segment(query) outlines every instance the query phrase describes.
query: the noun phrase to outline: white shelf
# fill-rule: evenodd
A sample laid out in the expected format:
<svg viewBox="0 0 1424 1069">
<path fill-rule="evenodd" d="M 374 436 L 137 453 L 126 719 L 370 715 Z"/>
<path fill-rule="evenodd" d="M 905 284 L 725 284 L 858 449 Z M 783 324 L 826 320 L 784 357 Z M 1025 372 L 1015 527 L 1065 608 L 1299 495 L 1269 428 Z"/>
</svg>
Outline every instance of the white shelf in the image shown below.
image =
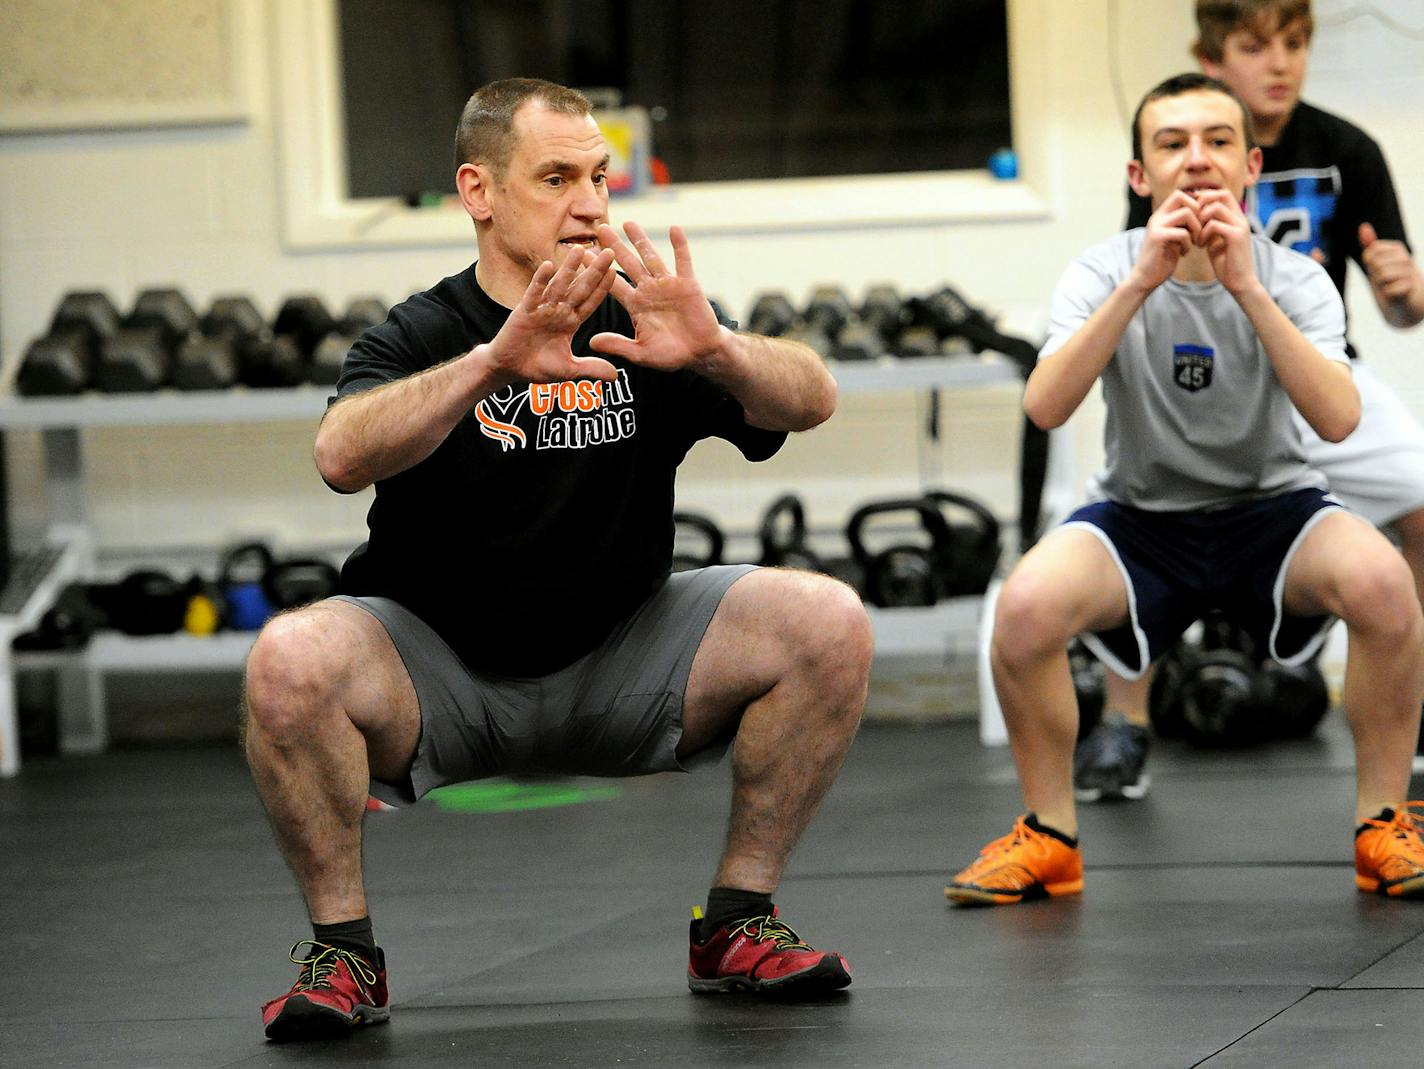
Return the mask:
<svg viewBox="0 0 1424 1069">
<path fill-rule="evenodd" d="M 969 356 L 910 358 L 882 357 L 875 361 L 858 362 L 828 361 L 827 365 L 843 392 L 850 393 L 943 388 L 950 389 L 1022 382 L 1022 376 L 1017 366 L 1006 358 L 997 354 L 986 353 Z"/>
<path fill-rule="evenodd" d="M 217 391 L 181 391 L 166 389 L 152 393 L 104 394 L 91 392 L 75 397 L 0 397 L 0 429 L 29 429 L 151 425 L 217 424 L 308 419 L 319 420 L 335 387 L 302 386 L 278 389 L 252 389 L 241 387 Z"/>
</svg>

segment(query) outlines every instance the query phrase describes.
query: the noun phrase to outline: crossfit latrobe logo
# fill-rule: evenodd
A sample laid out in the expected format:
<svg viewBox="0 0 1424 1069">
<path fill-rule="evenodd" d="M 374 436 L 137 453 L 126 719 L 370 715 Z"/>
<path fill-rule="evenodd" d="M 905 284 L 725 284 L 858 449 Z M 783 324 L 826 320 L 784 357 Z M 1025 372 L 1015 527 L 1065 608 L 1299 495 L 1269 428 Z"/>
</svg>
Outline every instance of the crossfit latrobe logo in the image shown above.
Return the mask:
<svg viewBox="0 0 1424 1069">
<path fill-rule="evenodd" d="M 1173 346 L 1173 375 L 1175 383 L 1180 387 L 1191 392 L 1196 392 L 1211 385 L 1214 356 L 1214 350 L 1208 347 L 1190 344 L 1178 344 Z"/>
<path fill-rule="evenodd" d="M 500 443 L 502 452 L 529 446 L 531 433 L 519 424 L 535 420 L 532 430 L 533 449 L 573 449 L 616 442 L 632 436 L 636 430 L 636 416 L 632 405 L 633 395 L 625 369 L 619 369 L 616 382 L 581 380 L 503 388 L 476 404 L 475 413 L 482 434 Z"/>
</svg>

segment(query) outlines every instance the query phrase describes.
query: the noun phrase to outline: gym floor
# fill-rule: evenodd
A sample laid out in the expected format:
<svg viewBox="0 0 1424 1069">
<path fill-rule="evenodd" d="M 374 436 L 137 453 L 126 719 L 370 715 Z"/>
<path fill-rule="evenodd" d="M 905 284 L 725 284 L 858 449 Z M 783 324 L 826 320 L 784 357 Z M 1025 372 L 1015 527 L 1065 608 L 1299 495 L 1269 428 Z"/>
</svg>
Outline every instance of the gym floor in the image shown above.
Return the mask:
<svg viewBox="0 0 1424 1069">
<path fill-rule="evenodd" d="M 309 930 L 235 746 L 120 750 L 89 759 L 38 758 L 0 786 L 0 888 L 3 894 L 0 1065 L 18 1068 L 208 1069 L 302 1065 L 539 1067 L 972 1066 L 1131 1067 L 1417 1065 L 1424 1045 L 1424 906 L 1357 894 L 1351 869 L 1352 756 L 1338 712 L 1312 741 L 1215 754 L 1159 743 L 1146 801 L 1082 809 L 1088 887 L 1083 897 L 993 909 L 950 908 L 940 894 L 945 876 L 1009 826 L 1020 805 L 1008 751 L 982 749 L 970 721 L 923 727 L 868 723 L 776 896 L 785 916 L 812 944 L 845 952 L 856 976 L 849 991 L 828 1003 L 776 1004 L 688 993 L 684 979 L 688 909 L 704 895 L 725 818 L 729 770 L 619 782 L 522 783 L 370 816 L 365 861 L 377 937 L 387 949 L 394 1006 L 391 1022 L 330 1043 L 277 1046 L 263 1041 L 257 1007 L 293 981 L 286 950 Z"/>
</svg>

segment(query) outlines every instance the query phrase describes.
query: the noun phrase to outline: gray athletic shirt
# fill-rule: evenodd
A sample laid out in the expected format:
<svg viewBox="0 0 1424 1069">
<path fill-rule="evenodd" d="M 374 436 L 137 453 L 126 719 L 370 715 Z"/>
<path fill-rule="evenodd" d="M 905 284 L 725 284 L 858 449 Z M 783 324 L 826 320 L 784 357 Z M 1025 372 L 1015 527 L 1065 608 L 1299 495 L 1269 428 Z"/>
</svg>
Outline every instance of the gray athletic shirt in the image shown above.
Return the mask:
<svg viewBox="0 0 1424 1069">
<path fill-rule="evenodd" d="M 1156 511 L 1212 508 L 1310 486 L 1326 487 L 1325 478 L 1307 464 L 1292 419 L 1292 405 L 1246 315 L 1220 282 L 1184 283 L 1169 278 L 1149 296 L 1130 322 L 1113 357 L 1101 376 L 1106 407 L 1105 468 L 1089 481 L 1089 496 Z M 1253 234 L 1252 243 L 1256 272 L 1268 292 L 1308 341 L 1325 357 L 1349 366 L 1344 343 L 1345 322 L 1342 301 L 1325 271 L 1309 258 Z M 1070 265 L 1054 292 L 1047 340 L 1038 357 L 1046 360 L 1074 334 L 1132 270 L 1144 240 L 1144 228 L 1127 230 L 1088 250 Z"/>
</svg>

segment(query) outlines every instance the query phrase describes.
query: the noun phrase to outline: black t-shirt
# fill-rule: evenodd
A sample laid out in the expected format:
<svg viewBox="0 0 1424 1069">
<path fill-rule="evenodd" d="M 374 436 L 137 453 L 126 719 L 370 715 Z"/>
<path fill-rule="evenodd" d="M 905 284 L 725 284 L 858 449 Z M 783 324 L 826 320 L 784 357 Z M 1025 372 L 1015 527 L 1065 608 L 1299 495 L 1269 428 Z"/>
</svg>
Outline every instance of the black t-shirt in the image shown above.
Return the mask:
<svg viewBox="0 0 1424 1069">
<path fill-rule="evenodd" d="M 518 677 L 540 676 L 570 663 L 595 647 L 664 581 L 671 567 L 675 470 L 695 441 L 712 436 L 728 439 L 751 461 L 773 456 L 787 436 L 749 426 L 740 403 L 692 371 L 659 372 L 606 356 L 619 371 L 618 381 L 509 386 L 477 403 L 429 458 L 379 483 L 368 517 L 369 540 L 351 555 L 342 571 L 343 593 L 392 597 L 431 625 L 465 663 L 478 670 Z M 341 398 L 425 370 L 495 337 L 510 313 L 480 289 L 473 266 L 394 307 L 385 323 L 362 334 L 347 357 L 336 391 Z M 610 296 L 583 324 L 572 341 L 575 355 L 594 355 L 587 341 L 601 331 L 634 334 L 627 312 Z"/>
<path fill-rule="evenodd" d="M 1263 168 L 1259 180 L 1247 194 L 1247 209 L 1254 227 L 1270 239 L 1309 256 L 1316 253 L 1343 298 L 1348 259 L 1363 267 L 1358 234 L 1360 223 L 1371 222 L 1380 238 L 1408 243 L 1392 179 L 1378 143 L 1346 120 L 1300 101 L 1275 146 L 1262 146 Z M 1145 225 L 1150 213 L 1150 201 L 1129 192 L 1128 228 Z"/>
</svg>

